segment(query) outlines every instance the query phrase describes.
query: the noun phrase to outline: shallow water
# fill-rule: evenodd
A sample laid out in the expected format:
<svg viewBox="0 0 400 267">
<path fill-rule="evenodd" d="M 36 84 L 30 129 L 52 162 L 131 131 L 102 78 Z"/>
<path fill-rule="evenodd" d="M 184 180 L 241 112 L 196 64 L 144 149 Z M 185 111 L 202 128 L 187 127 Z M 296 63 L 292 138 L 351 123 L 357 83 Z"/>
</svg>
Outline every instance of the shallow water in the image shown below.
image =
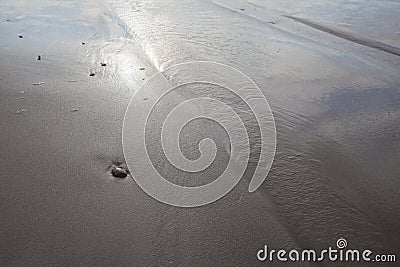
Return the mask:
<svg viewBox="0 0 400 267">
<path fill-rule="evenodd" d="M 140 42 L 141 47 L 157 70 L 161 70 L 178 63 L 197 60 L 210 60 L 234 66 L 255 80 L 270 103 L 276 120 L 278 133 L 278 147 L 273 169 L 261 190 L 270 196 L 276 210 L 292 238 L 301 246 L 322 246 L 339 235 L 347 236 L 354 245 L 375 247 L 379 250 L 399 250 L 399 243 L 394 236 L 399 236 L 399 229 L 394 222 L 398 221 L 400 214 L 395 207 L 399 202 L 398 187 L 400 144 L 399 109 L 400 105 L 399 8 L 400 3 L 389 1 L 344 1 L 332 3 L 327 1 L 288 1 L 276 3 L 271 1 L 217 1 L 138 1 L 113 1 L 110 5 L 110 11 L 129 37 Z"/>
</svg>

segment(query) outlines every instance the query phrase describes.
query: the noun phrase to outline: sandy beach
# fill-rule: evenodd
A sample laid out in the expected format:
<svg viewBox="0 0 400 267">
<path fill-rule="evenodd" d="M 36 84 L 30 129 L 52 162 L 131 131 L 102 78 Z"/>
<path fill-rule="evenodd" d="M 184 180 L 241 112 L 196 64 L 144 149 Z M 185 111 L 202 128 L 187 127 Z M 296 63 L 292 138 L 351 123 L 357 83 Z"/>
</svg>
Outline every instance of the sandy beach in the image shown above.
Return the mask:
<svg viewBox="0 0 400 267">
<path fill-rule="evenodd" d="M 346 238 L 350 247 L 400 256 L 400 179 L 400 3 L 393 1 L 339 1 L 335 4 L 324 1 L 285 1 L 171 0 L 59 1 L 22 1 L 4 1 L 0 7 L 0 211 L 0 266 L 226 266 L 289 265 L 277 262 L 261 263 L 255 254 L 266 244 L 274 249 L 311 248 L 319 250 L 335 245 L 338 238 Z M 216 202 L 198 208 L 180 208 L 161 203 L 145 193 L 130 175 L 123 179 L 112 176 L 109 166 L 118 162 L 125 166 L 121 134 L 125 112 L 132 97 L 151 76 L 176 64 L 198 60 L 218 62 L 234 67 L 249 76 L 260 88 L 270 106 L 275 119 L 277 137 L 275 158 L 268 177 L 256 192 L 248 193 L 249 172 L 231 192 Z M 161 154 L 153 156 L 160 170 L 177 183 L 206 183 L 217 177 L 229 156 L 223 153 L 218 156 L 215 169 L 199 174 L 191 181 L 165 163 Z M 188 130 L 187 145 L 196 146 L 196 140 L 214 126 L 199 124 Z M 369 263 L 370 266 L 396 266 L 396 263 Z M 156 152 L 159 145 L 155 137 L 151 143 Z M 298 262 L 295 266 L 312 265 L 316 263 Z M 171 80 L 180 78 L 178 73 L 171 73 Z M 351 263 L 350 266 L 362 266 L 366 263 Z M 337 266 L 330 261 L 320 265 Z M 190 150 L 194 158 L 198 150 Z"/>
</svg>

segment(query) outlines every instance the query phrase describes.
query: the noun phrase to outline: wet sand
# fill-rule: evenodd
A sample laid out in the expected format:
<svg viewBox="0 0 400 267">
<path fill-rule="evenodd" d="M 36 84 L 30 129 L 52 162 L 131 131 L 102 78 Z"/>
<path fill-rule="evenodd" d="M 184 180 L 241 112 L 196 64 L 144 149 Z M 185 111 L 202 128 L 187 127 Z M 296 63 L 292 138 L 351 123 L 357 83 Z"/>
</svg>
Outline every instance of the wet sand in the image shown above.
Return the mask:
<svg viewBox="0 0 400 267">
<path fill-rule="evenodd" d="M 0 125 L 1 207 L 0 230 L 1 243 L 0 266 L 42 265 L 66 265 L 211 266 L 253 266 L 257 264 L 256 252 L 266 244 L 273 248 L 308 248 L 323 249 L 334 245 L 338 238 L 345 236 L 351 247 L 400 255 L 399 203 L 400 143 L 400 56 L 337 36 L 312 25 L 332 26 L 336 14 L 345 14 L 333 8 L 328 18 L 315 16 L 311 7 L 306 9 L 257 1 L 222 1 L 181 1 L 178 6 L 172 1 L 119 1 L 81 4 L 71 1 L 56 6 L 50 2 L 6 2 L 1 8 L 0 37 Z M 112 177 L 109 167 L 114 161 L 124 162 L 121 139 L 123 117 L 130 98 L 152 74 L 175 64 L 194 60 L 211 60 L 231 65 L 248 74 L 260 87 L 268 100 L 275 117 L 278 137 L 276 157 L 270 174 L 259 190 L 252 194 L 247 193 L 248 177 L 223 199 L 204 207 L 189 209 L 176 208 L 158 202 L 144 193 L 130 177 L 123 179 Z M 398 36 L 384 30 L 374 32 L 360 26 L 366 18 L 349 13 L 348 28 L 337 23 L 332 29 L 370 41 L 396 48 L 400 47 Z M 387 25 L 396 25 L 396 19 L 389 16 L 397 3 L 387 3 L 388 7 L 370 4 L 363 10 L 387 15 Z M 167 168 L 163 170 L 177 180 L 183 178 Z M 308 23 L 301 23 L 285 16 L 295 16 Z M 385 29 L 379 22 L 370 29 Z M 199 177 L 205 182 L 211 177 Z"/>
</svg>

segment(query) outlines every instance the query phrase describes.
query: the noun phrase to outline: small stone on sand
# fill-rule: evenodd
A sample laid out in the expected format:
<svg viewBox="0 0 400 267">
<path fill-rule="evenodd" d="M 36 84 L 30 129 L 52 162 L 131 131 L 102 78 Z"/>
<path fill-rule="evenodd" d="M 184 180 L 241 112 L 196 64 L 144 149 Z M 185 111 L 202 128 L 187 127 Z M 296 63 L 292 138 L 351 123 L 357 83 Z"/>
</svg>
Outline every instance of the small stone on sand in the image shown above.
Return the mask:
<svg viewBox="0 0 400 267">
<path fill-rule="evenodd" d="M 87 44 L 85 42 L 81 42 L 82 46 L 83 45 Z"/>
<path fill-rule="evenodd" d="M 32 84 L 36 86 L 46 84 L 43 82 L 39 82 L 38 83 L 34 83 Z"/>
<path fill-rule="evenodd" d="M 142 68 L 138 69 L 142 71 L 146 69 L 143 67 Z"/>
<path fill-rule="evenodd" d="M 37 58 L 38 61 L 42 60 L 41 59 L 41 55 L 38 55 Z"/>
<path fill-rule="evenodd" d="M 70 111 L 72 112 L 76 112 L 80 110 L 77 108 L 72 109 Z"/>
<path fill-rule="evenodd" d="M 91 77 L 95 76 L 95 73 L 90 73 L 89 76 Z"/>
<path fill-rule="evenodd" d="M 111 174 L 115 177 L 119 178 L 123 178 L 127 177 L 130 173 L 130 172 L 126 166 L 126 165 L 119 161 L 113 161 L 111 165 L 109 167 L 110 172 L 111 170 Z"/>
<path fill-rule="evenodd" d="M 21 39 L 23 38 L 23 35 L 21 35 L 17 36 Z"/>
<path fill-rule="evenodd" d="M 119 167 L 114 166 L 111 171 L 111 174 L 115 177 L 120 178 L 124 178 L 128 176 L 128 173 L 123 169 Z"/>
<path fill-rule="evenodd" d="M 102 65 L 104 67 L 108 65 L 105 63 L 101 63 L 101 67 Z"/>
</svg>

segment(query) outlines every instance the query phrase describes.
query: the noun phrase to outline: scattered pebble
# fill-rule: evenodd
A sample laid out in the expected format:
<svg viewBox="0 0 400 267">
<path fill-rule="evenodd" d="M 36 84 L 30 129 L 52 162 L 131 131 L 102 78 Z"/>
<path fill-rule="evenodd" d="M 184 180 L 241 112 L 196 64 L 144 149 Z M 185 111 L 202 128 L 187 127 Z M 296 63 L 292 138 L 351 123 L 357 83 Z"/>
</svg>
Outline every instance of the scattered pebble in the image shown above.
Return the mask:
<svg viewBox="0 0 400 267">
<path fill-rule="evenodd" d="M 144 78 L 140 79 L 143 81 L 146 79 Z"/>
<path fill-rule="evenodd" d="M 120 162 L 114 162 L 110 165 L 109 169 L 111 170 L 111 174 L 115 177 L 120 178 L 126 178 L 130 173 L 128 169 L 125 165 Z"/>
<path fill-rule="evenodd" d="M 70 111 L 72 112 L 76 112 L 80 110 L 77 108 L 72 109 Z"/>
<path fill-rule="evenodd" d="M 240 8 L 241 11 L 245 11 L 245 9 L 244 8 Z"/>
<path fill-rule="evenodd" d="M 14 114 L 18 114 L 18 115 L 26 112 L 26 110 L 25 109 L 21 109 L 21 110 L 14 112 Z"/>
<path fill-rule="evenodd" d="M 23 38 L 23 35 L 21 35 L 17 36 L 21 39 Z"/>
<path fill-rule="evenodd" d="M 119 167 L 114 167 L 111 172 L 113 176 L 119 178 L 123 178 L 127 177 L 128 174 L 127 173 L 125 170 Z"/>
<path fill-rule="evenodd" d="M 138 69 L 142 71 L 146 69 L 143 67 L 142 68 Z"/>
<path fill-rule="evenodd" d="M 95 76 L 95 73 L 90 73 L 89 76 L 91 77 Z"/>
<path fill-rule="evenodd" d="M 39 61 L 42 59 L 41 55 L 38 55 L 37 58 L 38 62 Z"/>
<path fill-rule="evenodd" d="M 276 24 L 277 22 L 276 21 L 272 21 L 271 24 Z"/>
<path fill-rule="evenodd" d="M 142 99 L 145 101 L 149 99 L 147 96 L 146 98 Z"/>
<path fill-rule="evenodd" d="M 81 42 L 82 45 L 86 45 L 86 43 L 85 42 Z"/>
<path fill-rule="evenodd" d="M 104 67 L 108 65 L 105 63 L 101 63 L 101 67 L 102 65 Z"/>
<path fill-rule="evenodd" d="M 36 86 L 46 84 L 43 82 L 39 82 L 38 83 L 34 83 L 32 84 Z"/>
<path fill-rule="evenodd" d="M 5 20 L 8 22 L 10 22 L 10 19 Z"/>
</svg>

